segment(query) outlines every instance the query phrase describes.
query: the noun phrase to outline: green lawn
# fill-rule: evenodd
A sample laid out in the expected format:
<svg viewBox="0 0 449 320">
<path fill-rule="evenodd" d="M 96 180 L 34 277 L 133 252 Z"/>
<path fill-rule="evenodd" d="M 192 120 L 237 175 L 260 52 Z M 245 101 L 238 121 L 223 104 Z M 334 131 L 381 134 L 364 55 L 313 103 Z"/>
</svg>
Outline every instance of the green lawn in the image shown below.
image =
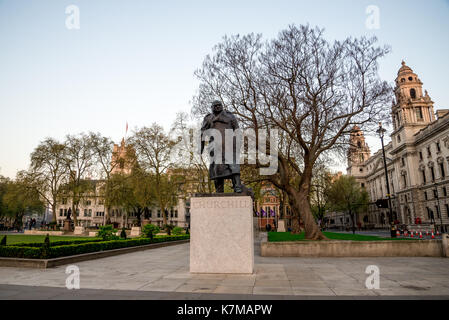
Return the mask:
<svg viewBox="0 0 449 320">
<path fill-rule="evenodd" d="M 343 240 L 364 241 L 368 241 L 391 240 L 409 240 L 406 238 L 386 238 L 374 236 L 355 234 L 336 233 L 330 232 L 322 232 L 326 237 L 331 240 Z M 289 232 L 268 232 L 268 239 L 270 242 L 291 241 L 306 241 L 304 238 L 304 232 L 300 234 L 292 234 Z"/>
<path fill-rule="evenodd" d="M 20 243 L 32 243 L 30 242 L 36 243 L 43 242 L 46 236 L 44 235 L 29 235 L 17 234 L 19 235 L 13 234 L 15 235 L 8 234 L 7 237 L 7 244 Z M 71 236 L 50 236 L 50 241 L 72 240 L 93 239 L 95 239 L 93 237 Z M 0 239 L 3 238 L 4 235 L 0 235 Z"/>
</svg>

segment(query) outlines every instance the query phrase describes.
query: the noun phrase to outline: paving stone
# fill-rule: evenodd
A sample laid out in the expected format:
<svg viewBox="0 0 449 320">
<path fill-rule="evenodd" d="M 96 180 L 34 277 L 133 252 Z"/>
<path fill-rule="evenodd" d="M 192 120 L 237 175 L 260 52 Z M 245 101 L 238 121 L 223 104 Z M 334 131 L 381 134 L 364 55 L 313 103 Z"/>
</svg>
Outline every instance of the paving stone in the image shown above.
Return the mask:
<svg viewBox="0 0 449 320">
<path fill-rule="evenodd" d="M 296 295 L 311 296 L 335 296 L 335 294 L 330 288 L 324 287 L 293 287 L 292 289 L 294 294 Z"/>
<path fill-rule="evenodd" d="M 257 287 L 291 287 L 290 281 L 286 280 L 257 280 L 257 278 L 254 286 Z"/>
<path fill-rule="evenodd" d="M 280 295 L 290 295 L 294 294 L 292 288 L 290 287 L 261 287 L 255 286 L 253 289 L 253 294 L 261 294 Z"/>
<path fill-rule="evenodd" d="M 184 284 L 176 289 L 176 292 L 180 292 L 197 293 L 211 293 L 215 291 L 218 286 L 216 285 L 198 285 L 188 284 Z"/>
<path fill-rule="evenodd" d="M 233 286 L 229 286 L 219 285 L 221 286 L 217 286 L 213 293 L 217 293 L 234 294 L 251 294 L 253 290 L 253 286 L 239 286 L 237 287 Z"/>
<path fill-rule="evenodd" d="M 0 267 L 0 299 L 14 298 L 23 294 L 24 298 L 61 299 L 78 298 L 82 296 L 94 299 L 92 292 L 101 293 L 102 297 L 121 296 L 128 298 L 155 298 L 168 299 L 171 295 L 188 299 L 203 298 L 208 295 L 213 298 L 223 295 L 239 298 L 257 295 L 257 299 L 292 297 L 296 294 L 298 299 L 305 299 L 309 296 L 332 297 L 340 296 L 345 299 L 352 296 L 373 298 L 410 297 L 449 297 L 449 259 L 439 258 L 395 258 L 391 257 L 377 258 L 284 258 L 255 256 L 255 273 L 251 275 L 207 274 L 189 274 L 189 244 L 183 244 L 177 246 L 161 248 L 82 262 L 76 264 L 80 269 L 80 279 L 81 289 L 76 293 L 70 292 L 65 288 L 66 266 L 47 269 L 12 268 Z M 380 269 L 380 290 L 366 290 L 365 281 L 368 276 L 365 271 L 367 265 L 377 265 Z M 364 296 L 372 293 L 376 295 Z"/>
</svg>

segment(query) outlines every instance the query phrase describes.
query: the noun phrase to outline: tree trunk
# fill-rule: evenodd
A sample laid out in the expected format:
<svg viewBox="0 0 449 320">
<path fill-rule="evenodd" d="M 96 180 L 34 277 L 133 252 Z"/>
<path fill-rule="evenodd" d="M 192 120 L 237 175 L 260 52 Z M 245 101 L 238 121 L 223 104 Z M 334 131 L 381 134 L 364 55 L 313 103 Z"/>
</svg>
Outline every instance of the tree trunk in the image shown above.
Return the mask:
<svg viewBox="0 0 449 320">
<path fill-rule="evenodd" d="M 57 215 L 56 208 L 56 203 L 52 203 L 54 204 L 51 204 L 53 214 L 52 219 L 52 223 L 53 221 L 56 225 L 57 220 L 56 215 Z"/>
<path fill-rule="evenodd" d="M 77 219 L 78 221 L 77 217 L 76 212 L 76 207 L 72 198 L 72 214 L 73 218 L 74 226 L 77 226 Z"/>
<path fill-rule="evenodd" d="M 105 208 L 104 218 L 103 221 L 103 225 L 107 225 L 108 223 L 109 220 L 110 222 L 109 215 L 109 206 L 105 206 L 104 208 Z"/>
<path fill-rule="evenodd" d="M 165 207 L 164 209 L 161 205 L 160 210 L 161 208 L 161 212 L 163 219 L 163 226 L 165 227 L 166 224 L 167 226 L 167 218 L 165 212 Z"/>
<path fill-rule="evenodd" d="M 288 195 L 291 200 L 293 214 L 292 221 L 292 233 L 300 233 L 299 217 L 304 224 L 305 234 L 305 239 L 310 240 L 323 240 L 327 239 L 322 233 L 318 227 L 314 219 L 310 206 L 309 199 L 308 200 L 310 189 L 309 191 L 308 185 L 307 180 L 302 183 L 299 191 L 290 186 L 286 190 Z M 302 178 L 311 180 L 311 173 L 309 178 L 304 177 Z M 307 174 L 305 171 L 303 174 Z"/>
</svg>

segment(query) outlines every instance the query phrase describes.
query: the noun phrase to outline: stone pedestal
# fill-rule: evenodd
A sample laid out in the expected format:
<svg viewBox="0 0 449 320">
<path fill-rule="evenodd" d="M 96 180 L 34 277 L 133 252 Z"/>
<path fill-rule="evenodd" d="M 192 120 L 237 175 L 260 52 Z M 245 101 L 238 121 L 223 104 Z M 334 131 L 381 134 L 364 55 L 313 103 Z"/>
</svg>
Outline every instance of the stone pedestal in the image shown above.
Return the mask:
<svg viewBox="0 0 449 320">
<path fill-rule="evenodd" d="M 190 273 L 219 273 L 252 274 L 254 269 L 254 253 L 253 220 L 252 200 L 250 196 L 244 196 L 237 194 L 223 194 L 221 195 L 214 194 L 210 195 L 202 195 L 191 198 L 190 262 Z"/>
<path fill-rule="evenodd" d="M 76 226 L 74 229 L 74 234 L 76 235 L 80 235 L 84 234 L 85 230 L 86 229 L 82 226 Z"/>
<path fill-rule="evenodd" d="M 67 232 L 71 232 L 72 231 L 72 227 L 71 226 L 72 220 L 64 220 L 63 230 Z"/>
<path fill-rule="evenodd" d="M 136 237 L 141 235 L 141 227 L 132 227 L 130 235 L 132 237 Z"/>
<path fill-rule="evenodd" d="M 286 226 L 286 221 L 282 219 L 281 219 L 278 221 L 277 232 L 285 232 L 287 231 Z"/>
</svg>

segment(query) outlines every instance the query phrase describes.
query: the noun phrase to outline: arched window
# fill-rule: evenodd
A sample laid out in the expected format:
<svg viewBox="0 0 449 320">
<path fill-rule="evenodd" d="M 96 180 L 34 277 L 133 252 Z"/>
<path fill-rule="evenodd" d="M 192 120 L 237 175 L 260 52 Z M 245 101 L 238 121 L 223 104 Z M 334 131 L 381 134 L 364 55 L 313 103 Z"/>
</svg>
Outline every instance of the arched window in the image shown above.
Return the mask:
<svg viewBox="0 0 449 320">
<path fill-rule="evenodd" d="M 412 88 L 411 90 L 410 88 L 410 95 L 412 99 L 416 99 L 416 90 Z"/>
</svg>

